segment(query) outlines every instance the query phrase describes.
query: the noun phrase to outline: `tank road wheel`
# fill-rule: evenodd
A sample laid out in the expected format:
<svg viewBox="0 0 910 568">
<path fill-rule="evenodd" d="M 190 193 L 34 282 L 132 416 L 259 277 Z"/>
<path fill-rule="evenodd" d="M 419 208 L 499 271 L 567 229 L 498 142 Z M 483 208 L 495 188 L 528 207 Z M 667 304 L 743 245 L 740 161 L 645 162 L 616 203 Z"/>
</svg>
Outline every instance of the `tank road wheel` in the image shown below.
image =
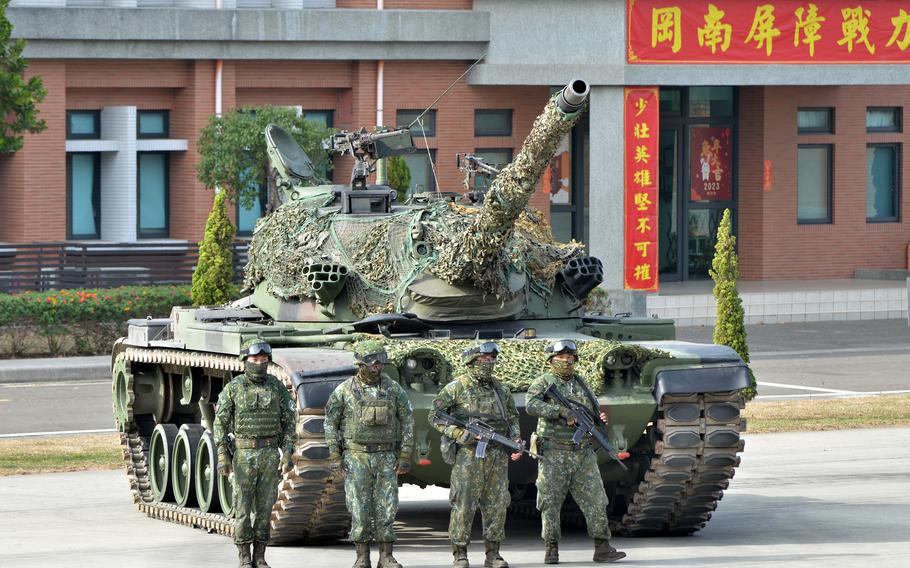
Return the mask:
<svg viewBox="0 0 910 568">
<path fill-rule="evenodd" d="M 132 410 L 134 402 L 133 383 L 133 376 L 129 369 L 129 365 L 125 356 L 119 356 L 116 361 L 113 367 L 112 393 L 114 414 L 118 430 L 122 432 L 126 431 L 126 426 L 133 421 L 133 415 Z"/>
<path fill-rule="evenodd" d="M 217 475 L 217 452 L 212 433 L 206 430 L 201 434 L 196 451 L 195 468 L 194 476 L 195 480 L 195 489 L 199 507 L 202 512 L 210 512 L 215 513 L 221 511 L 221 507 L 216 479 Z"/>
<path fill-rule="evenodd" d="M 220 503 L 223 515 L 228 518 L 234 518 L 234 513 L 233 490 L 234 472 L 227 476 L 216 474 L 217 482 L 216 481 L 218 498 Z"/>
<path fill-rule="evenodd" d="M 172 424 L 158 424 L 152 432 L 149 452 L 151 489 L 155 501 L 173 501 L 174 495 L 169 478 L 171 459 L 178 434 L 178 428 Z"/>
<path fill-rule="evenodd" d="M 176 503 L 181 506 L 195 506 L 197 502 L 195 488 L 195 465 L 197 448 L 204 429 L 201 425 L 191 424 L 185 424 L 179 430 L 173 450 L 170 475 L 172 488 Z"/>
</svg>

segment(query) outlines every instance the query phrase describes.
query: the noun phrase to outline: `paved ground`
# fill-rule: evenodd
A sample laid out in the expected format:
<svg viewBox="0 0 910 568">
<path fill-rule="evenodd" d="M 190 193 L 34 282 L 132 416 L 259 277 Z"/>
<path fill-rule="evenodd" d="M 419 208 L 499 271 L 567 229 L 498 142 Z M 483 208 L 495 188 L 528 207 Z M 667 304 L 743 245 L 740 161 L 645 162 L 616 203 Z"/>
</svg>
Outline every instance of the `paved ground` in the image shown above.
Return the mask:
<svg viewBox="0 0 910 568">
<path fill-rule="evenodd" d="M 910 493 L 906 490 L 910 466 L 910 428 L 748 436 L 743 462 L 712 521 L 696 536 L 679 538 L 616 539 L 616 544 L 630 556 L 618 565 L 646 567 L 652 566 L 762 568 L 781 565 L 790 568 L 823 568 L 860 565 L 882 568 L 904 568 L 910 564 Z M 200 568 L 234 566 L 235 558 L 231 542 L 226 538 L 141 517 L 131 503 L 124 474 L 118 471 L 0 477 L 0 544 L 4 565 L 20 568 L 58 566 L 96 568 L 125 566 L 160 567 L 191 566 Z M 448 510 L 445 490 L 404 487 L 399 526 L 398 559 L 409 568 L 451 566 L 446 533 Z M 316 568 L 349 565 L 353 557 L 350 545 L 270 548 L 273 568 L 307 565 Z M 503 553 L 513 566 L 543 566 L 537 519 L 510 519 Z M 565 566 L 590 566 L 590 542 L 579 530 L 567 530 L 561 548 Z M 475 566 L 481 565 L 482 544 L 473 544 L 470 553 Z"/>
</svg>

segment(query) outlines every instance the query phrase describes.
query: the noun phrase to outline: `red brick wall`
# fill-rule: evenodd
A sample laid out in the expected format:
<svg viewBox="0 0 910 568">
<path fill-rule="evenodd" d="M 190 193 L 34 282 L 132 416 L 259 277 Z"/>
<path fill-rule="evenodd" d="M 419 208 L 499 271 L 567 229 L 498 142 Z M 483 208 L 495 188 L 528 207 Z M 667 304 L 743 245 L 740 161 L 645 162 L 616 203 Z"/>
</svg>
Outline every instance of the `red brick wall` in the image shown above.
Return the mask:
<svg viewBox="0 0 910 568">
<path fill-rule="evenodd" d="M 385 0 L 384 5 L 384 9 L 416 9 L 429 10 L 436 9 L 459 10 L 471 10 L 473 7 L 473 0 Z M 375 9 L 377 5 L 377 0 L 336 0 L 336 8 L 346 8 Z"/>
<path fill-rule="evenodd" d="M 768 279 L 851 278 L 855 268 L 906 268 L 906 249 L 910 236 L 910 202 L 907 198 L 910 133 L 880 134 L 866 134 L 866 108 L 870 106 L 903 107 L 905 122 L 910 108 L 910 86 L 849 86 L 845 87 L 766 87 L 742 90 L 740 145 L 741 254 L 744 260 L 743 278 Z M 796 221 L 797 201 L 797 144 L 827 143 L 834 144 L 833 223 L 820 225 L 798 225 Z M 875 142 L 898 142 L 902 144 L 901 172 L 902 176 L 901 223 L 866 223 L 866 144 Z M 835 134 L 797 134 L 796 121 L 798 107 L 834 107 Z M 762 191 L 761 175 L 763 159 L 772 161 L 773 183 L 770 193 Z M 761 103 L 762 113 L 754 113 L 745 102 Z M 761 134 L 750 132 L 747 126 L 756 127 L 761 122 Z"/>
</svg>

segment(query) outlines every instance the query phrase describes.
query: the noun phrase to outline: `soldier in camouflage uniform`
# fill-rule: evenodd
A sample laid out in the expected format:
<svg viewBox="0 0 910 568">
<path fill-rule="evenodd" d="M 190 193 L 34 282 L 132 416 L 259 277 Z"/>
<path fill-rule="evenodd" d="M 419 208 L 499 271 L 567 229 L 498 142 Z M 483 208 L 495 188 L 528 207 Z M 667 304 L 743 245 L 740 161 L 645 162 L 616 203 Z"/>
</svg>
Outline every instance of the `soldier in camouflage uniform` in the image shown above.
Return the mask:
<svg viewBox="0 0 910 568">
<path fill-rule="evenodd" d="M 352 516 L 351 540 L 356 544 L 356 558 L 354 568 L 370 568 L 370 542 L 374 540 L 380 544 L 379 568 L 402 568 L 393 555 L 394 530 L 393 525 L 398 507 L 398 476 L 410 472 L 413 441 L 413 420 L 410 400 L 402 387 L 380 372 L 389 359 L 381 343 L 372 339 L 356 344 L 354 351 L 358 372 L 335 389 L 326 403 L 324 430 L 333 473 L 344 476 L 347 508 Z"/>
<path fill-rule="evenodd" d="M 437 422 L 431 412 L 429 416 L 431 424 L 445 436 L 457 443 L 457 453 L 451 475 L 450 501 L 452 508 L 450 517 L 449 534 L 452 543 L 455 568 L 468 568 L 467 550 L 476 509 L 480 507 L 483 523 L 483 536 L 485 540 L 485 568 L 507 568 L 508 564 L 499 553 L 500 544 L 504 538 L 506 511 L 510 501 L 508 485 L 508 457 L 500 447 L 489 447 L 484 458 L 475 457 L 476 440 L 462 428 Z M 486 342 L 464 350 L 465 371 L 444 387 L 434 399 L 433 407 L 464 421 L 476 418 L 486 422 L 500 434 L 516 440 L 520 439 L 518 415 L 511 393 L 493 375 L 493 369 L 499 349 L 495 342 Z M 513 462 L 521 457 L 521 452 L 510 455 Z"/>
<path fill-rule="evenodd" d="M 527 392 L 526 410 L 529 415 L 539 417 L 536 431 L 538 452 L 542 455 L 539 465 L 537 483 L 537 505 L 542 517 L 542 537 L 546 544 L 545 564 L 559 564 L 558 541 L 560 537 L 560 511 L 566 496 L 570 493 L 583 512 L 590 537 L 595 538 L 595 550 L 593 558 L 594 562 L 612 562 L 625 557 L 625 553 L 618 551 L 608 544 L 611 536 L 608 524 L 607 511 L 608 503 L 591 438 L 587 435 L 578 446 L 572 442 L 575 420 L 574 412 L 542 396 L 551 383 L 567 398 L 585 405 L 606 424 L 607 416 L 599 410 L 599 404 L 581 376 L 575 373 L 577 358 L 577 345 L 571 340 L 559 340 L 548 346 L 550 369 L 531 384 Z"/>
<path fill-rule="evenodd" d="M 296 440 L 296 408 L 287 389 L 278 378 L 266 372 L 271 356 L 271 349 L 268 343 L 258 338 L 244 343 L 239 357 L 244 361 L 244 373 L 234 378 L 220 394 L 216 409 L 214 437 L 218 452 L 218 472 L 224 476 L 234 475 L 233 496 L 235 507 L 235 526 L 234 541 L 238 548 L 240 568 L 270 568 L 265 559 L 265 550 L 269 540 L 271 511 L 277 497 L 280 478 L 279 448 L 286 466 L 293 467 L 292 457 Z M 235 450 L 232 457 L 228 434 L 233 434 Z M 254 545 L 251 559 L 250 544 Z"/>
</svg>

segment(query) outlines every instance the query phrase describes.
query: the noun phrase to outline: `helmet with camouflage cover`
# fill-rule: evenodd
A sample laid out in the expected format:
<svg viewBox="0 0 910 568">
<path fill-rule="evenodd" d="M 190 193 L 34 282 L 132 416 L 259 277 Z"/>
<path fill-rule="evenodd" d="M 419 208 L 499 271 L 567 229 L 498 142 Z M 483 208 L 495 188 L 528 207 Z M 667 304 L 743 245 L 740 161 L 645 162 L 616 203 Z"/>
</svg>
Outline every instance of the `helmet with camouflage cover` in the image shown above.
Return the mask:
<svg viewBox="0 0 910 568">
<path fill-rule="evenodd" d="M 479 342 L 472 346 L 466 349 L 462 353 L 462 361 L 464 365 L 471 365 L 476 360 L 478 356 L 485 355 L 490 355 L 496 358 L 500 352 L 498 344 L 492 341 L 488 341 L 484 342 Z"/>
<path fill-rule="evenodd" d="M 388 355 L 382 342 L 371 339 L 359 342 L 354 346 L 353 350 L 355 361 L 357 365 L 367 365 L 380 364 L 385 365 L 388 361 Z"/>
<path fill-rule="evenodd" d="M 272 349 L 268 342 L 260 338 L 247 339 L 242 345 L 239 355 L 240 361 L 245 361 L 248 356 L 253 355 L 264 354 L 268 356 L 269 360 L 272 360 Z"/>
</svg>

